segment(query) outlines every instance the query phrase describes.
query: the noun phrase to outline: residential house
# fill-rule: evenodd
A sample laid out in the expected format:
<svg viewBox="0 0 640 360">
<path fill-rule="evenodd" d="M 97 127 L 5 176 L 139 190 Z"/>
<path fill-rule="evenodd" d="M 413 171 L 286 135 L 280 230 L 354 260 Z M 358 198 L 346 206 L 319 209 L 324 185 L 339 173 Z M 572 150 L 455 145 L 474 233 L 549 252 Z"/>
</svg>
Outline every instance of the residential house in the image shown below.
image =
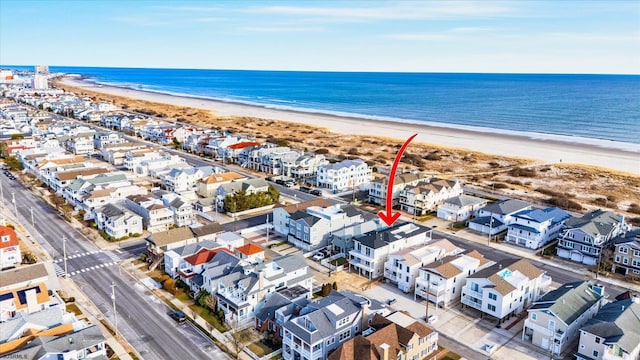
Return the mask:
<svg viewBox="0 0 640 360">
<path fill-rule="evenodd" d="M 249 154 L 247 168 L 272 175 L 283 175 L 283 161 L 292 161 L 304 154 L 303 152 L 290 149 L 289 147 L 276 146 L 272 144 L 264 144 L 261 148 L 253 149 Z"/>
<path fill-rule="evenodd" d="M 283 324 L 299 314 L 301 310 L 310 302 L 306 295 L 306 291 L 302 296 L 297 292 L 293 292 L 288 289 L 283 289 L 277 291 L 267 299 L 259 311 L 256 312 L 255 319 L 255 326 L 257 330 L 263 333 L 268 332 L 277 342 L 282 343 L 283 329 Z"/>
<path fill-rule="evenodd" d="M 414 360 L 431 358 L 438 349 L 438 333 L 432 330 L 420 322 L 412 318 L 413 322 L 408 325 L 404 326 L 380 315 L 375 314 L 366 330 L 362 335 L 358 335 L 344 343 L 329 354 L 328 360 L 386 360 L 401 359 Z M 395 318 L 398 313 L 394 313 L 390 317 Z"/>
<path fill-rule="evenodd" d="M 215 290 L 218 308 L 224 311 L 226 322 L 237 321 L 241 324 L 253 322 L 255 313 L 274 292 L 285 287 L 290 288 L 300 286 L 306 289 L 307 298 L 311 298 L 312 282 L 312 274 L 304 258 L 299 254 L 282 256 L 255 266 L 248 264 L 242 267 L 238 267 L 228 274 L 215 280 L 211 287 Z"/>
<path fill-rule="evenodd" d="M 125 185 L 127 186 L 112 187 L 101 189 L 93 189 L 89 188 L 79 200 L 79 204 L 76 205 L 76 209 L 85 211 L 84 220 L 89 220 L 94 219 L 94 209 L 108 204 L 119 203 L 123 203 L 126 197 L 133 195 L 147 195 L 147 190 L 145 187 L 133 185 Z"/>
<path fill-rule="evenodd" d="M 22 257 L 19 244 L 19 240 L 16 233 L 13 228 L 2 225 L 0 225 L 0 270 L 14 267 L 22 262 Z"/>
<path fill-rule="evenodd" d="M 465 283 L 468 276 L 494 264 L 494 262 L 487 259 L 480 253 L 476 250 L 460 254 L 448 256 L 426 265 L 419 270 L 419 274 L 415 282 L 414 300 L 419 297 L 425 299 L 441 307 L 445 307 L 454 302 L 460 300 L 461 290 Z"/>
<path fill-rule="evenodd" d="M 256 264 L 263 263 L 265 258 L 264 253 L 264 249 L 261 247 L 252 243 L 247 244 L 242 246 L 237 247 L 234 252 L 240 259 L 248 263 L 252 264 Z"/>
<path fill-rule="evenodd" d="M 400 192 L 399 202 L 401 210 L 416 216 L 423 216 L 430 212 L 435 211 L 437 206 L 447 199 L 462 195 L 462 186 L 458 181 L 433 178 L 428 181 L 422 181 L 414 186 L 406 186 Z"/>
<path fill-rule="evenodd" d="M 635 277 L 640 279 L 640 229 L 635 229 L 617 237 L 614 242 L 614 261 L 612 267 L 612 272 Z"/>
<path fill-rule="evenodd" d="M 187 226 L 192 224 L 195 220 L 195 214 L 192 205 L 184 198 L 180 196 L 173 194 L 169 194 L 162 197 L 163 204 L 173 213 L 173 224 L 178 227 Z"/>
<path fill-rule="evenodd" d="M 335 193 L 339 191 L 354 189 L 363 185 L 368 185 L 372 179 L 372 171 L 366 163 L 360 159 L 344 160 L 338 163 L 317 166 L 316 185 L 317 187 L 329 189 Z"/>
<path fill-rule="evenodd" d="M 574 355 L 577 360 L 631 360 L 640 358 L 640 301 L 636 297 L 612 302 L 601 307 L 597 314 L 580 329 L 580 337 L 578 349 Z"/>
<path fill-rule="evenodd" d="M 145 149 L 147 145 L 138 143 L 125 142 L 121 144 L 108 145 L 104 145 L 100 152 L 102 159 L 110 164 L 115 166 L 119 166 L 124 165 L 125 158 L 128 151 Z"/>
<path fill-rule="evenodd" d="M 222 236 L 225 234 L 223 227 L 218 223 L 214 223 L 216 222 L 200 226 L 195 226 L 195 224 L 190 228 L 199 241 L 209 240 L 217 242 L 223 246 L 233 251 L 234 247 L 239 245 L 235 242 L 230 242 Z M 242 242 L 240 245 L 244 244 Z"/>
<path fill-rule="evenodd" d="M 513 215 L 511 222 L 507 227 L 508 231 L 505 240 L 506 242 L 532 249 L 537 249 L 541 247 L 558 236 L 565 221 L 570 218 L 570 215 L 561 209 L 552 206 L 552 208 L 525 210 L 519 212 Z"/>
<path fill-rule="evenodd" d="M 287 236 L 289 233 L 289 220 L 291 215 L 298 211 L 305 211 L 309 207 L 313 206 L 324 207 L 328 207 L 332 205 L 330 202 L 322 198 L 315 199 L 285 206 L 278 204 L 274 207 L 272 212 L 273 216 L 273 225 L 276 233 Z"/>
<path fill-rule="evenodd" d="M 391 193 L 392 193 L 392 206 L 399 205 L 400 192 L 407 186 L 415 186 L 420 182 L 429 180 L 431 176 L 414 173 L 403 173 L 394 177 L 393 185 Z M 388 176 L 378 177 L 373 179 L 369 188 L 369 202 L 379 205 L 386 205 L 386 199 L 388 191 Z"/>
<path fill-rule="evenodd" d="M 38 312 L 54 306 L 60 306 L 64 309 L 64 303 L 56 292 L 49 293 L 45 283 L 36 283 L 22 288 L 0 291 L 0 323 L 17 317 L 23 314 L 30 314 Z"/>
<path fill-rule="evenodd" d="M 167 190 L 179 193 L 196 190 L 197 184 L 200 180 L 205 179 L 214 174 L 223 172 L 225 170 L 212 166 L 204 166 L 198 167 L 175 168 L 171 169 L 168 174 L 161 177 Z"/>
<path fill-rule="evenodd" d="M 153 232 L 161 231 L 169 229 L 174 223 L 174 215 L 171 209 L 164 205 L 161 200 L 145 195 L 131 195 L 126 197 L 125 202 L 126 207 L 143 218 L 143 225 L 146 230 Z"/>
<path fill-rule="evenodd" d="M 362 237 L 369 233 L 381 230 L 388 227 L 388 225 L 378 217 L 376 217 L 368 221 L 357 223 L 339 229 L 332 232 L 330 238 L 330 244 L 334 253 L 340 253 L 347 255 L 350 251 L 354 249 L 354 239 Z"/>
<path fill-rule="evenodd" d="M 83 209 L 82 204 L 85 198 L 96 190 L 113 189 L 118 189 L 121 187 L 130 187 L 131 183 L 123 173 L 108 173 L 99 174 L 95 176 L 86 178 L 81 178 L 73 180 L 62 190 L 62 194 L 65 199 L 78 210 Z M 131 194 L 140 192 L 137 186 L 134 191 Z M 126 193 L 128 191 L 122 191 L 122 193 Z M 89 210 L 89 208 L 84 208 L 84 210 Z M 98 196 L 105 194 L 96 194 Z M 143 193 L 147 193 L 145 189 Z M 128 190 L 134 190 L 131 188 Z"/>
<path fill-rule="evenodd" d="M 332 206 L 326 207 L 311 206 L 306 209 L 306 212 L 298 211 L 292 214 L 289 218 L 289 233 L 287 239 L 290 243 L 306 252 L 311 251 L 328 246 L 331 232 L 351 225 L 355 223 L 360 223 L 364 221 L 362 213 L 350 205 L 341 205 L 337 204 Z"/>
<path fill-rule="evenodd" d="M 228 171 L 230 172 L 217 173 L 213 173 L 208 176 L 197 181 L 196 186 L 196 193 L 200 196 L 206 198 L 210 198 L 215 196 L 217 192 L 217 188 L 221 185 L 230 183 L 234 181 L 240 181 L 245 180 L 248 178 L 241 174 L 234 172 Z"/>
<path fill-rule="evenodd" d="M 523 259 L 504 259 L 489 267 L 467 276 L 467 280 L 461 292 L 461 301 L 463 305 L 478 310 L 482 313 L 494 317 L 501 322 L 510 315 L 519 314 L 530 305 L 539 299 L 544 292 L 545 287 L 551 283 L 551 279 L 527 260 Z"/>
<path fill-rule="evenodd" d="M 373 231 L 359 238 L 354 238 L 354 249 L 349 252 L 349 266 L 361 275 L 372 279 L 380 277 L 384 275 L 384 266 L 390 255 L 409 247 L 421 244 L 427 244 L 431 239 L 431 233 L 432 229 L 417 224 L 397 222 L 392 227 L 384 228 L 380 230 Z"/>
<path fill-rule="evenodd" d="M 179 227 L 149 235 L 146 239 L 147 261 L 151 263 L 157 263 L 158 266 L 164 258 L 163 252 L 198 242 L 197 239 L 189 227 Z"/>
<path fill-rule="evenodd" d="M 87 154 L 94 152 L 94 144 L 92 138 L 89 136 L 75 136 L 70 138 L 66 142 L 66 146 L 68 151 L 76 155 Z"/>
<path fill-rule="evenodd" d="M 114 238 L 118 239 L 126 237 L 139 235 L 143 233 L 143 218 L 139 215 L 127 209 L 122 205 L 114 203 L 109 203 L 104 206 L 93 209 L 93 218 L 98 229 L 103 231 L 108 235 Z"/>
<path fill-rule="evenodd" d="M 220 185 L 216 190 L 216 195 L 219 204 L 223 204 L 226 196 L 229 195 L 234 195 L 232 194 L 243 192 L 247 195 L 262 192 L 267 192 L 269 188 L 269 184 L 265 180 L 261 178 L 256 178 L 252 179 L 239 181 L 234 181 L 230 183 Z"/>
<path fill-rule="evenodd" d="M 614 212 L 598 209 L 586 214 L 579 218 L 573 217 L 567 220 L 561 233 L 557 247 L 557 255 L 562 258 L 590 265 L 594 265 L 598 263 L 601 255 L 602 249 L 613 246 L 613 240 L 618 236 L 630 230 L 631 226 L 625 222 L 623 215 L 617 216 Z"/>
<path fill-rule="evenodd" d="M 186 245 L 177 247 L 163 252 L 164 264 L 164 269 L 165 273 L 175 279 L 178 277 L 178 271 L 180 264 L 186 258 L 199 252 L 204 249 L 209 250 L 217 249 L 222 247 L 220 244 L 211 240 L 203 240 L 196 243 L 190 243 Z"/>
<path fill-rule="evenodd" d="M 61 289 L 58 281 L 52 261 L 46 261 L 30 265 L 25 265 L 2 271 L 2 276 L 0 276 L 0 291 L 5 291 L 15 289 L 25 288 L 37 283 L 44 283 L 48 289 L 55 290 Z"/>
<path fill-rule="evenodd" d="M 528 316 L 525 321 L 521 339 L 530 341 L 534 345 L 557 355 L 563 353 L 579 336 L 579 329 L 598 312 L 604 301 L 604 289 L 589 281 L 580 281 L 565 284 L 551 291 L 535 302 L 528 310 Z"/>
<path fill-rule="evenodd" d="M 261 147 L 262 146 L 259 142 L 251 141 L 244 141 L 233 144 L 218 149 L 218 156 L 224 159 L 228 159 L 232 163 L 238 164 L 242 167 L 247 167 L 250 154 L 253 150 Z"/>
<path fill-rule="evenodd" d="M 64 188 L 71 184 L 74 180 L 81 179 L 89 179 L 96 176 L 101 174 L 105 174 L 110 172 L 108 169 L 99 167 L 86 167 L 67 171 L 61 171 L 55 172 L 49 179 L 48 186 L 58 194 L 63 194 Z"/>
<path fill-rule="evenodd" d="M 524 210 L 530 210 L 533 208 L 531 204 L 523 201 L 512 199 L 507 199 L 485 206 L 478 210 L 478 216 L 470 221 L 469 222 L 469 228 L 476 231 L 492 236 L 504 231 L 507 230 L 507 226 L 512 223 L 513 215 Z"/>
<path fill-rule="evenodd" d="M 25 345 L 19 350 L 8 353 L 2 356 L 12 359 L 72 359 L 101 360 L 107 358 L 106 338 L 103 336 L 99 327 L 95 325 L 91 325 L 78 330 L 72 327 L 56 331 L 43 331 L 39 334 L 28 336 L 24 339 Z"/>
<path fill-rule="evenodd" d="M 326 359 L 331 351 L 351 339 L 367 325 L 367 312 L 368 303 L 366 298 L 361 298 L 361 301 L 357 301 L 336 291 L 332 291 L 327 297 L 310 302 L 300 312 L 299 316 L 293 318 L 282 325 L 283 331 L 282 356 L 285 360 L 306 359 Z"/>
<path fill-rule="evenodd" d="M 204 270 L 200 273 L 201 277 L 201 281 L 199 278 L 194 279 L 202 282 L 201 289 L 206 291 L 210 294 L 215 294 L 218 289 L 218 280 L 226 276 L 239 269 L 242 269 L 242 266 L 247 264 L 242 263 L 240 259 L 236 256 L 229 254 L 226 252 L 219 252 L 206 266 Z"/>
<path fill-rule="evenodd" d="M 328 165 L 329 161 L 322 154 L 306 153 L 300 156 L 299 156 L 292 161 L 286 161 L 289 159 L 283 159 L 283 174 L 299 180 L 304 184 L 316 184 L 316 175 L 320 166 Z"/>
<path fill-rule="evenodd" d="M 464 251 L 463 249 L 459 248 L 446 239 L 444 239 L 428 244 L 420 244 L 408 247 L 395 253 L 389 254 L 388 258 L 384 265 L 384 276 L 387 281 L 397 285 L 399 289 L 406 293 L 413 292 L 416 279 L 418 276 L 421 267 L 448 256 L 455 255 Z"/>
<path fill-rule="evenodd" d="M 95 149 L 100 150 L 106 145 L 121 144 L 126 142 L 125 138 L 120 133 L 114 132 L 106 132 L 98 132 L 94 134 L 93 140 Z"/>
<path fill-rule="evenodd" d="M 204 278 L 203 274 L 209 267 L 219 267 L 222 263 L 226 267 L 234 266 L 239 262 L 238 258 L 227 249 L 223 247 L 212 249 L 202 249 L 192 255 L 185 257 L 179 264 L 177 272 L 178 276 L 184 283 L 188 285 L 190 290 L 196 293 L 204 286 Z"/>
<path fill-rule="evenodd" d="M 441 204 L 437 208 L 437 217 L 448 221 L 452 221 L 456 222 L 468 220 L 472 217 L 476 216 L 478 210 L 487 205 L 488 200 L 464 194 L 456 196 L 443 200 Z"/>
</svg>

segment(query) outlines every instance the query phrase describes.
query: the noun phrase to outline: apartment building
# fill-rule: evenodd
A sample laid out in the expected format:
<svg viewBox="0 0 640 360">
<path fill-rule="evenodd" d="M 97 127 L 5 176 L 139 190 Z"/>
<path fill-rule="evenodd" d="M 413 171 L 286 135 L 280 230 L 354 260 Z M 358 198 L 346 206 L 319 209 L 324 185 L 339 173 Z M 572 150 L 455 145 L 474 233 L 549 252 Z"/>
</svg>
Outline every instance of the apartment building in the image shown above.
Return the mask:
<svg viewBox="0 0 640 360">
<path fill-rule="evenodd" d="M 414 186 L 423 181 L 428 181 L 432 176 L 413 173 L 403 173 L 394 177 L 393 185 L 391 193 L 392 193 L 392 205 L 394 206 L 399 205 L 400 192 L 407 186 Z M 369 202 L 379 205 L 385 205 L 386 201 L 388 182 L 388 176 L 383 177 L 377 177 L 371 181 L 368 194 L 368 198 Z"/>
<path fill-rule="evenodd" d="M 559 237 L 559 241 L 557 247 L 557 255 L 562 258 L 589 265 L 594 265 L 598 263 L 603 248 L 609 247 L 613 245 L 613 240 L 618 236 L 630 230 L 631 226 L 625 222 L 622 215 L 619 216 L 612 212 L 599 209 L 583 215 L 582 217 L 573 217 L 566 220 L 564 228 Z"/>
<path fill-rule="evenodd" d="M 331 232 L 351 225 L 355 223 L 360 223 L 364 221 L 362 213 L 350 205 L 341 205 L 337 204 L 332 206 L 326 207 L 311 206 L 306 209 L 306 212 L 298 211 L 292 214 L 289 218 L 289 233 L 287 239 L 290 243 L 306 252 L 311 251 L 328 246 Z"/>
<path fill-rule="evenodd" d="M 504 240 L 508 243 L 526 247 L 532 249 L 537 249 L 541 247 L 558 236 L 565 221 L 569 219 L 570 215 L 561 209 L 552 206 L 552 208 L 525 210 L 518 212 L 512 216 L 512 221 L 507 226 L 507 234 Z"/>
<path fill-rule="evenodd" d="M 435 211 L 437 206 L 447 199 L 462 195 L 462 186 L 458 181 L 439 179 L 434 178 L 427 181 L 422 181 L 414 186 L 410 185 L 401 190 L 399 196 L 399 201 L 401 210 L 417 216 L 423 216 L 430 212 Z"/>
<path fill-rule="evenodd" d="M 454 302 L 460 299 L 461 290 L 466 281 L 467 277 L 477 272 L 494 264 L 494 262 L 487 259 L 478 251 L 474 250 L 460 254 L 448 256 L 426 265 L 420 269 L 415 284 L 414 300 L 419 297 L 427 300 L 441 307 L 445 307 Z"/>
<path fill-rule="evenodd" d="M 551 279 L 527 260 L 523 259 L 504 259 L 493 265 L 468 276 L 466 283 L 461 291 L 461 301 L 463 305 L 477 310 L 496 319 L 500 322 L 508 316 L 519 314 L 530 305 L 541 297 L 546 287 L 551 284 Z"/>
<path fill-rule="evenodd" d="M 563 353 L 580 336 L 579 329 L 598 312 L 604 301 L 604 288 L 589 281 L 580 281 L 564 284 L 556 289 L 551 291 L 535 302 L 528 310 L 528 316 L 525 321 L 521 339 L 530 341 L 534 345 L 557 355 Z"/>
<path fill-rule="evenodd" d="M 334 192 L 355 189 L 360 186 L 369 184 L 372 179 L 372 171 L 366 163 L 359 158 L 354 160 L 344 160 L 338 163 L 321 165 L 317 167 L 316 184 L 317 187 L 328 189 Z"/>
<path fill-rule="evenodd" d="M 372 279 L 384 276 L 384 265 L 389 258 L 389 255 L 410 247 L 418 245 L 426 245 L 431 239 L 431 233 L 432 229 L 417 224 L 396 222 L 394 226 L 371 232 L 359 238 L 353 238 L 354 248 L 349 252 L 349 269 L 355 271 L 361 275 Z"/>
</svg>

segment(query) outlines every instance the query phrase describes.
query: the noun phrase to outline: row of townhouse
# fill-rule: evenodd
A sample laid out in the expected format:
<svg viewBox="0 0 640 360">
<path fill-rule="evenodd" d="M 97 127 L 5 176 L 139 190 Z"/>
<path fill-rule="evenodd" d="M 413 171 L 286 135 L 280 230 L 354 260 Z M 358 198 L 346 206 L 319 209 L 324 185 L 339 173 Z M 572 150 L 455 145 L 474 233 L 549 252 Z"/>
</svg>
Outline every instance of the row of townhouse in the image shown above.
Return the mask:
<svg viewBox="0 0 640 360">
<path fill-rule="evenodd" d="M 400 209 L 415 216 L 423 216 L 430 212 L 434 211 L 445 200 L 462 195 L 462 185 L 457 181 L 441 179 L 431 179 L 427 182 L 422 180 L 413 186 L 409 185 L 404 187 L 400 192 L 399 197 Z"/>
<path fill-rule="evenodd" d="M 65 303 L 58 294 L 60 286 L 51 262 L 23 266 L 10 270 L 3 271 L 0 283 L 0 358 L 22 359 L 33 358 L 44 359 L 53 358 L 102 359 L 106 358 L 106 340 L 98 327 L 76 317 L 74 313 L 67 311 Z"/>
<path fill-rule="evenodd" d="M 347 159 L 337 163 L 322 165 L 318 166 L 316 178 L 316 187 L 328 189 L 335 193 L 339 191 L 350 190 L 356 191 L 355 189 L 370 183 L 372 179 L 372 170 L 367 163 L 360 159 L 351 160 Z"/>
</svg>

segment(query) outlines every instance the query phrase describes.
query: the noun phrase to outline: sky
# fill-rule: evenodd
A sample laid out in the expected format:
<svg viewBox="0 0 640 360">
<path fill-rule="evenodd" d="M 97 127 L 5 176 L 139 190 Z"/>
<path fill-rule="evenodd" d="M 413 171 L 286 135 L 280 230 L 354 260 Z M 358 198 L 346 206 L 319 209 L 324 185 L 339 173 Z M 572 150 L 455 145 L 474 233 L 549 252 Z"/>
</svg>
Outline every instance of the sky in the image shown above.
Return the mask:
<svg viewBox="0 0 640 360">
<path fill-rule="evenodd" d="M 34 65 L 225 69 L 268 70 L 444 72 L 640 74 L 640 1 L 455 1 L 243 1 L 52 1 L 0 0 L 0 65 Z"/>
</svg>

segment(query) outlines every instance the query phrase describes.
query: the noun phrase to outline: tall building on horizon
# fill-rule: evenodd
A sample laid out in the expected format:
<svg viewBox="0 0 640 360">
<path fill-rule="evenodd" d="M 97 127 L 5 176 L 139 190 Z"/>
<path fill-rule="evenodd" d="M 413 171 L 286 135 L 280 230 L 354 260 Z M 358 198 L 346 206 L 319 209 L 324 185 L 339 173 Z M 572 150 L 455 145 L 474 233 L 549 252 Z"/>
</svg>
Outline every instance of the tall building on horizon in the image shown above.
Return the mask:
<svg viewBox="0 0 640 360">
<path fill-rule="evenodd" d="M 38 74 L 47 74 L 49 73 L 49 69 L 47 65 L 37 65 L 39 66 L 35 66 L 35 73 Z"/>
</svg>

